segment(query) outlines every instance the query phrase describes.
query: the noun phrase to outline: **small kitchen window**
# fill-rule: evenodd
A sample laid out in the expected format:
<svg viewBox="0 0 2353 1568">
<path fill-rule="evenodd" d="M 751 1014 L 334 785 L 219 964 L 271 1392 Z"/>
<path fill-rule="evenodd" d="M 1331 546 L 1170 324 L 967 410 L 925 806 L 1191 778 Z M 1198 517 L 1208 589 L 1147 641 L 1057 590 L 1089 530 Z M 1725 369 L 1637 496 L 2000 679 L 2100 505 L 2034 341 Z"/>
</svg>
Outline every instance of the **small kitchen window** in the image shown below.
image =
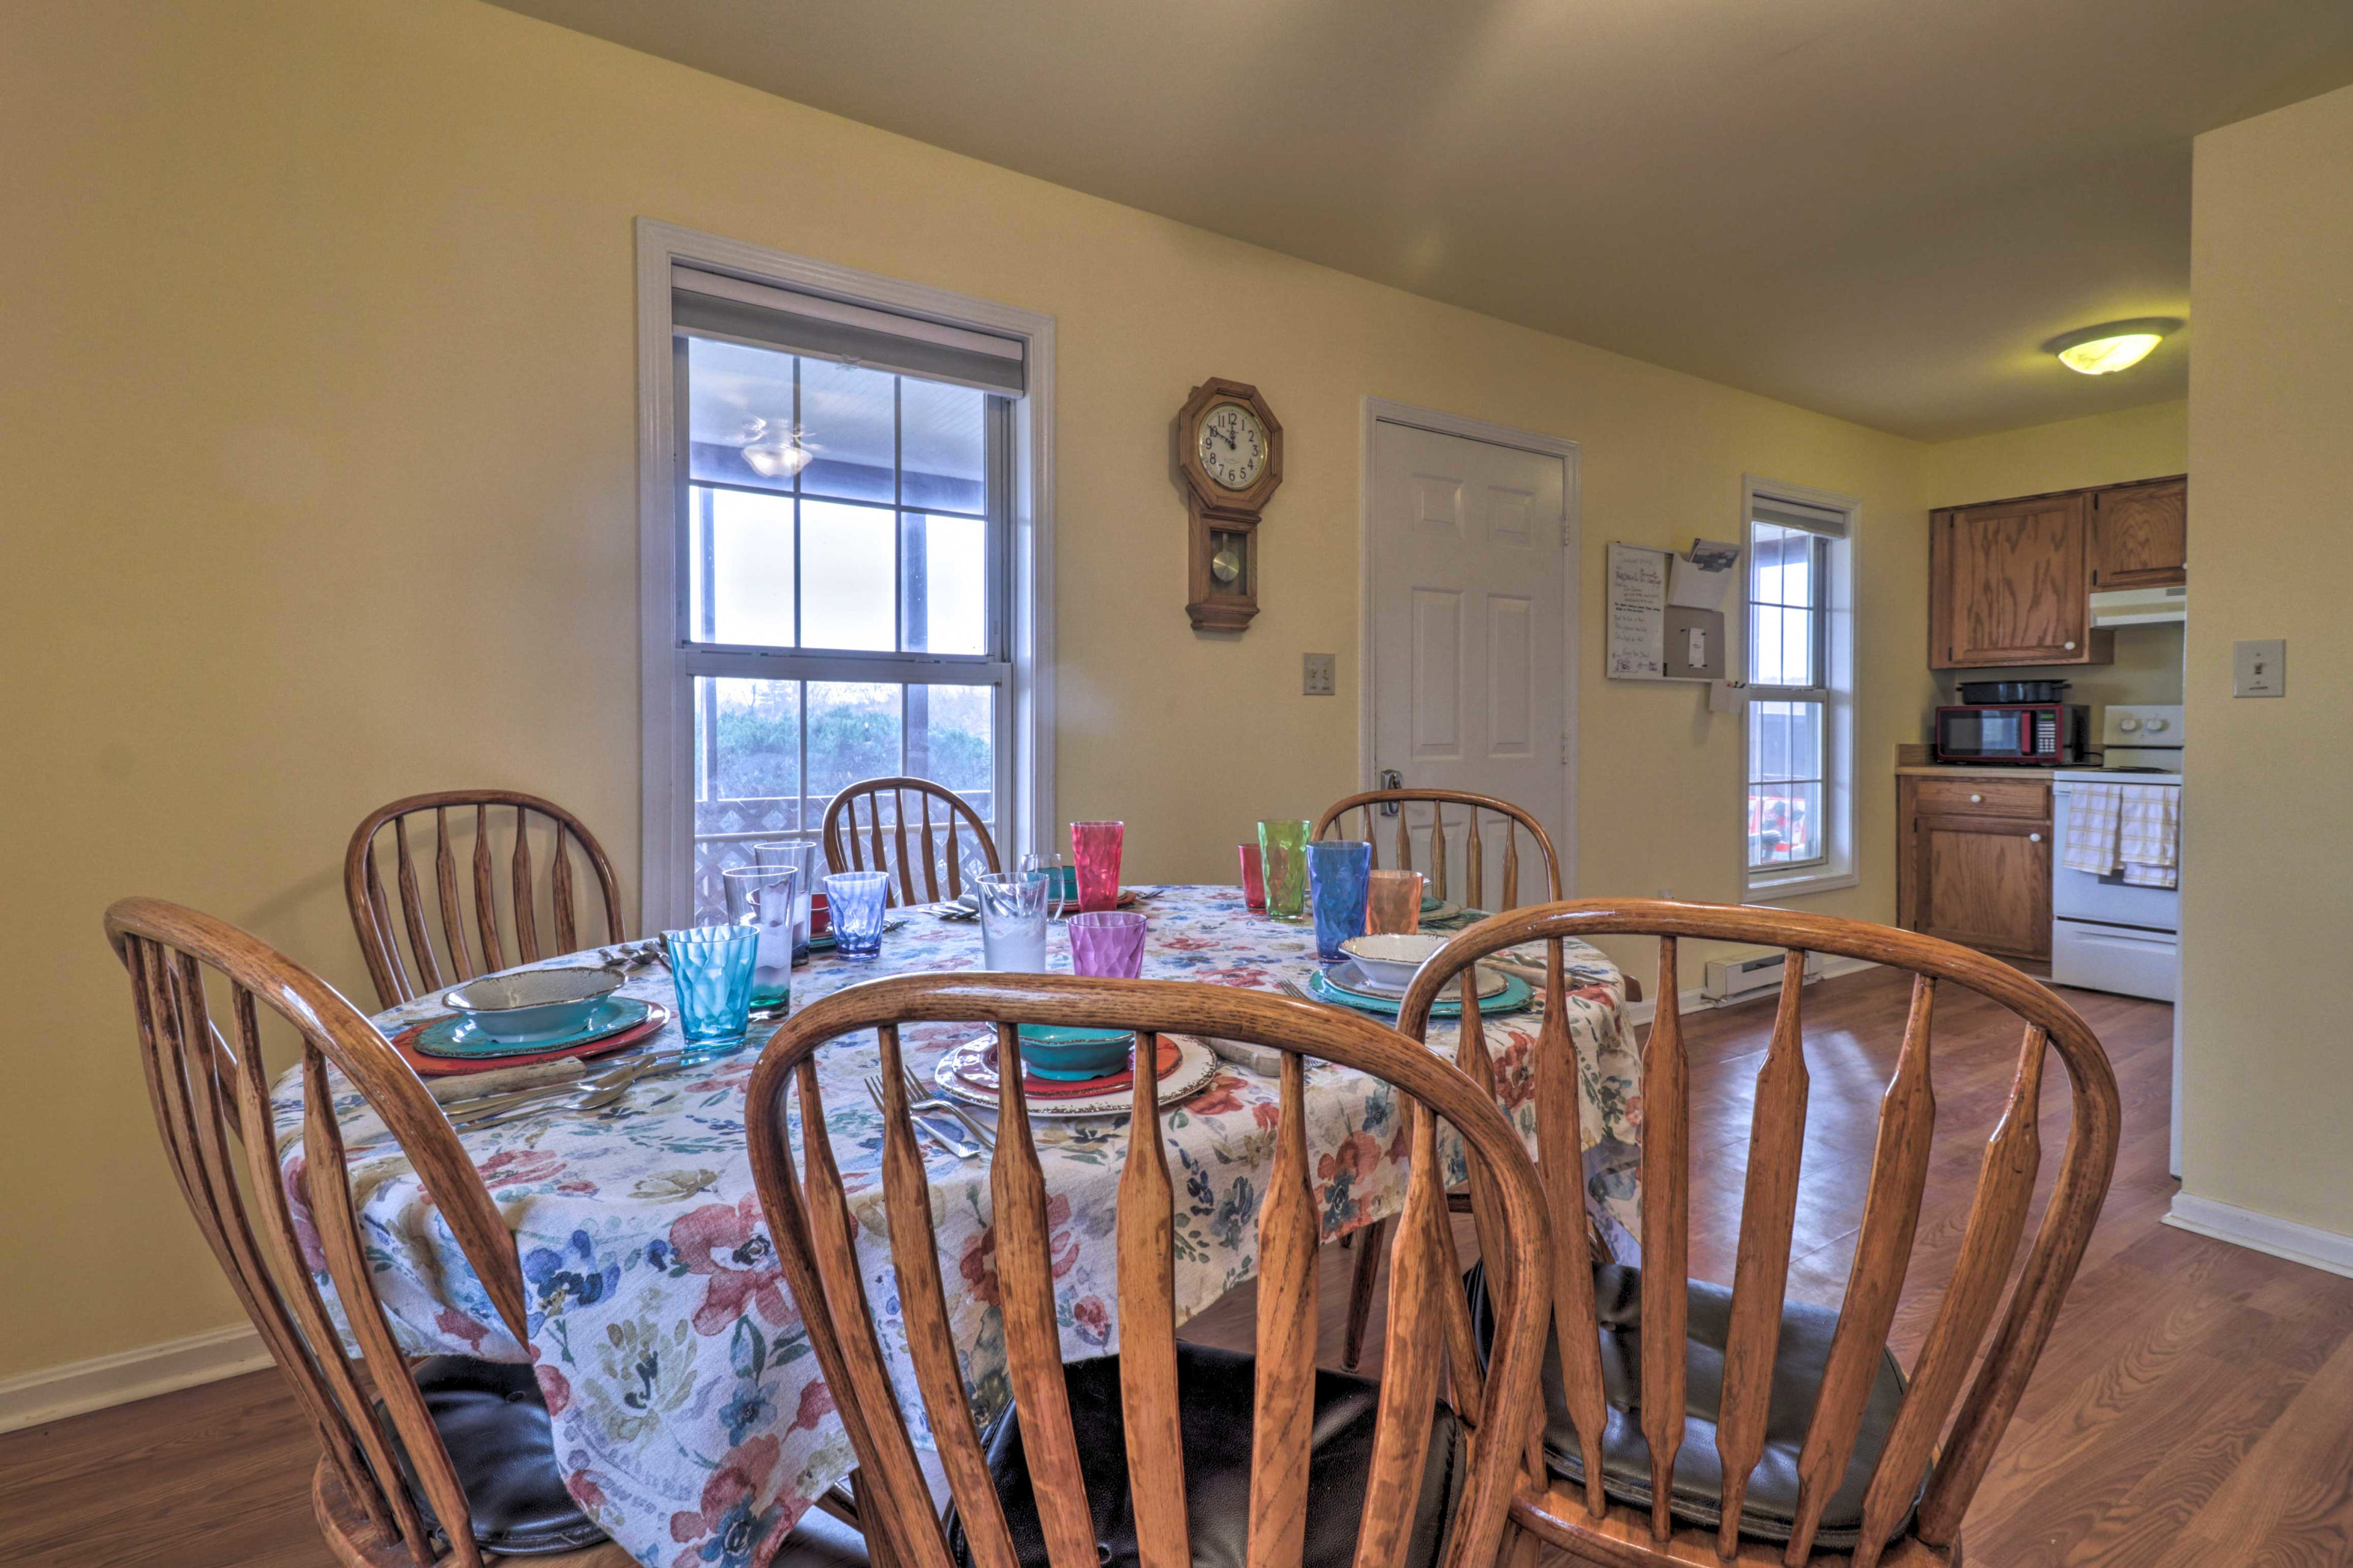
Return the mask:
<svg viewBox="0 0 2353 1568">
<path fill-rule="evenodd" d="M 1744 882 L 1750 896 L 1775 899 L 1854 885 L 1853 805 L 1853 500 L 1753 479 L 1744 487 L 1746 559 Z"/>
</svg>

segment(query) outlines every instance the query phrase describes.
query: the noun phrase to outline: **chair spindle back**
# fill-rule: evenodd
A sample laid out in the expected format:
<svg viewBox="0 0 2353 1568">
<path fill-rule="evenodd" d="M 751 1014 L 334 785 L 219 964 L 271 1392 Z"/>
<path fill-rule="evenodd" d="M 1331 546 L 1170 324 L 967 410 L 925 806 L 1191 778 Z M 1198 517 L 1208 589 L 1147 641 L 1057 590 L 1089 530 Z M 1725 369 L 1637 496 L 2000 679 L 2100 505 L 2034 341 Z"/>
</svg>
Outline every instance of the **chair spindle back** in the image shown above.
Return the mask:
<svg viewBox="0 0 2353 1568">
<path fill-rule="evenodd" d="M 1320 839 L 1336 826 L 1345 835 L 1348 813 L 1358 813 L 1358 837 L 1373 844 L 1373 868 L 1382 868 L 1383 837 L 1388 838 L 1398 870 L 1423 869 L 1430 892 L 1441 899 L 1453 899 L 1449 840 L 1457 823 L 1461 826 L 1462 904 L 1484 910 L 1488 857 L 1482 827 L 1483 816 L 1491 831 L 1499 827 L 1504 837 L 1497 907 L 1506 911 L 1518 906 L 1521 874 L 1519 834 L 1527 833 L 1545 867 L 1546 897 L 1556 901 L 1563 895 L 1558 858 L 1546 828 L 1528 812 L 1503 799 L 1464 792 L 1425 788 L 1398 788 L 1359 793 L 1329 805 L 1317 821 L 1314 837 Z M 1415 866 L 1414 837 L 1427 831 L 1427 868 Z M 1427 805 L 1430 808 L 1426 828 L 1412 807 Z M 1450 820 L 1448 807 L 1457 808 Z"/>
<path fill-rule="evenodd" d="M 975 856 L 990 874 L 1002 871 L 997 849 L 985 823 L 967 801 L 944 785 L 911 775 L 866 779 L 844 788 L 829 804 L 821 823 L 824 849 L 828 871 L 879 870 L 892 872 L 889 901 L 896 907 L 955 899 L 963 893 L 966 856 Z"/>
<path fill-rule="evenodd" d="M 344 882 L 350 915 L 381 1005 L 386 1008 L 482 974 L 584 947 L 575 906 L 575 855 L 596 883 L 604 915 L 602 943 L 620 942 L 623 931 L 618 886 L 607 855 L 584 824 L 565 808 L 536 796 L 510 791 L 468 790 L 421 795 L 396 800 L 370 813 L 353 832 L 346 851 Z M 432 816 L 433 876 L 428 894 L 411 847 L 409 818 Z M 380 839 L 388 839 L 397 922 L 387 889 Z M 544 897 L 534 868 L 534 839 L 548 868 Z M 554 944 L 543 945 L 539 918 L 546 911 Z M 494 844 L 501 829 L 512 829 L 503 851 Z"/>
<path fill-rule="evenodd" d="M 2007 1310 L 1922 1497 L 1911 1536 L 1931 1549 L 1947 1549 L 2045 1342 L 2106 1190 L 2117 1148 L 2119 1109 L 2114 1074 L 2093 1030 L 2052 991 L 2004 963 L 1936 938 L 1838 918 L 1766 909 L 1641 900 L 1587 900 L 1537 906 L 1490 919 L 1461 933 L 1423 965 L 1401 1005 L 1399 1029 L 1419 1037 L 1432 1005 L 1459 975 L 1464 980 L 1462 1067 L 1484 1089 L 1491 1078 L 1469 978 L 1478 959 L 1521 942 L 1618 934 L 1659 938 L 1658 1014 L 1644 1053 L 1640 1402 L 1654 1498 L 1648 1531 L 1665 1550 L 1674 1460 L 1684 1438 L 1691 1129 L 1689 1071 L 1677 1014 L 1679 939 L 1780 946 L 1789 953 L 1769 1047 L 1758 1070 L 1715 1439 L 1724 1476 L 1718 1554 L 1734 1556 L 1745 1488 L 1763 1451 L 1795 1217 L 1809 1084 L 1802 1041 L 1800 989 L 1807 952 L 1838 954 L 1899 967 L 1914 974 L 1910 1008 L 1894 1076 L 1883 1096 L 1854 1261 L 1800 1455 L 1797 1524 L 1783 1557 L 1789 1568 L 1807 1563 L 1821 1514 L 1846 1471 L 1911 1258 L 1935 1120 L 1929 1036 L 1936 985 L 1955 984 L 2008 1008 L 2024 1026 L 2008 1103 L 1989 1143 L 1957 1260 L 1867 1491 L 1853 1568 L 1875 1568 L 1901 1523 L 1989 1328 L 2024 1229 L 2042 1152 L 2036 1120 L 2046 1052 L 2057 1050 L 2073 1104 L 2059 1177 Z M 1568 1410 L 1582 1443 L 1587 1523 L 1603 1526 L 1604 1383 L 1587 1232 L 1575 1059 L 1565 1047 L 1537 1052 L 1539 1162 L 1555 1237 L 1555 1322 Z"/>
<path fill-rule="evenodd" d="M 900 977 L 857 985 L 815 1002 L 776 1032 L 757 1063 L 747 1096 L 747 1131 L 756 1182 L 784 1268 L 882 1515 L 886 1542 L 903 1568 L 950 1568 L 949 1546 L 932 1507 L 873 1329 L 814 1061 L 818 1048 L 850 1031 L 877 1030 L 885 1087 L 882 1182 L 892 1257 L 920 1393 L 975 1565 L 1012 1568 L 1016 1556 L 955 1356 L 924 1165 L 902 1087 L 902 1024 L 961 1020 L 995 1027 L 1000 1067 L 999 1132 L 989 1179 L 1006 1351 L 1024 1452 L 1052 1568 L 1092 1568 L 1098 1559 L 1064 1383 L 1045 1179 L 1030 1134 L 1016 1022 L 1134 1028 L 1148 1062 L 1163 1030 L 1250 1041 L 1284 1052 L 1272 1177 L 1259 1215 L 1260 1266 L 1248 1556 L 1254 1568 L 1297 1568 L 1303 1539 L 1314 1389 L 1315 1258 L 1320 1226 L 1308 1160 L 1303 1053 L 1351 1066 L 1392 1084 L 1411 1102 L 1413 1164 L 1393 1263 L 1397 1284 L 1356 1565 L 1395 1568 L 1407 1546 L 1446 1351 L 1419 1327 L 1454 1287 L 1434 1117 L 1454 1126 L 1495 1206 L 1501 1261 L 1515 1279 L 1541 1279 L 1549 1263 L 1542 1199 L 1520 1142 L 1498 1110 L 1436 1057 L 1374 1021 L 1256 992 L 1198 984 L 976 973 Z M 1138 1073 L 1115 1213 L 1121 1395 L 1137 1538 L 1147 1568 L 1189 1568 L 1185 1468 L 1178 1422 L 1172 1191 L 1152 1074 Z M 1522 1445 L 1477 1444 L 1443 1563 L 1453 1568 L 1493 1562 Z M 1487 1415 L 1514 1432 L 1532 1421 L 1546 1302 L 1541 1292 L 1504 1291 L 1490 1384 L 1510 1391 Z M 794 1168 L 787 1091 L 797 1097 L 801 1169 Z"/>
<path fill-rule="evenodd" d="M 323 1458 L 317 1483 L 322 1506 L 364 1520 L 378 1538 L 365 1546 L 388 1560 L 404 1547 L 419 1568 L 480 1568 L 483 1555 L 470 1531 L 466 1497 L 375 1289 L 345 1167 L 346 1151 L 333 1105 L 330 1064 L 367 1100 L 413 1165 L 514 1340 L 525 1340 L 525 1287 L 511 1233 L 432 1097 L 373 1025 L 326 983 L 227 922 L 158 900 L 124 899 L 106 911 L 106 934 L 128 973 L 147 1084 L 167 1159 L 202 1233 L 318 1435 Z M 278 1163 L 261 1034 L 265 1015 L 282 1020 L 299 1037 L 306 1103 L 301 1184 L 308 1216 L 299 1214 Z M 380 1399 L 448 1542 L 448 1555 L 438 1555 L 369 1400 Z M 328 1275 L 361 1353 L 355 1368 L 334 1328 L 313 1270 Z"/>
</svg>

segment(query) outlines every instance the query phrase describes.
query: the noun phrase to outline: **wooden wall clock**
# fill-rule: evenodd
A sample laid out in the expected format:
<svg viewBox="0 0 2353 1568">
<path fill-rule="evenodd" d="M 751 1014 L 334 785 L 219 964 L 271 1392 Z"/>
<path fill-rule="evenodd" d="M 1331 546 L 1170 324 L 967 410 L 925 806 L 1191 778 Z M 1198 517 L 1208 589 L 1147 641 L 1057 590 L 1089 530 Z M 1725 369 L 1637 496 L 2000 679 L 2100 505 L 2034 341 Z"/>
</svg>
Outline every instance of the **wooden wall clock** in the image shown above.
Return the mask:
<svg viewBox="0 0 2353 1568">
<path fill-rule="evenodd" d="M 1176 419 L 1177 458 L 1188 491 L 1188 614 L 1194 629 L 1244 631 L 1260 608 L 1258 532 L 1264 506 L 1282 481 L 1282 429 L 1254 385 L 1214 377 L 1193 389 Z"/>
</svg>

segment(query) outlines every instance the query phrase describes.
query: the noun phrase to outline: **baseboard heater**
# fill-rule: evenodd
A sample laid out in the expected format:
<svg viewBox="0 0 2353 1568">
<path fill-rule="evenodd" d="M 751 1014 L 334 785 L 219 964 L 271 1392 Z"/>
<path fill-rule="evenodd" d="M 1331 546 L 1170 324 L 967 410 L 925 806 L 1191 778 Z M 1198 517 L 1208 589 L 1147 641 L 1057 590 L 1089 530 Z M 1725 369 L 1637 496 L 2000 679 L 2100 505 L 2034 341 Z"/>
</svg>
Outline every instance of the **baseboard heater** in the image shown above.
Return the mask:
<svg viewBox="0 0 2353 1568">
<path fill-rule="evenodd" d="M 1788 952 L 1776 950 L 1746 958 L 1710 961 L 1705 963 L 1701 994 L 1705 1000 L 1719 1004 L 1736 1002 L 1782 985 Z M 1821 955 L 1810 952 L 1803 954 L 1805 965 L 1801 983 L 1811 983 L 1822 977 Z"/>
</svg>

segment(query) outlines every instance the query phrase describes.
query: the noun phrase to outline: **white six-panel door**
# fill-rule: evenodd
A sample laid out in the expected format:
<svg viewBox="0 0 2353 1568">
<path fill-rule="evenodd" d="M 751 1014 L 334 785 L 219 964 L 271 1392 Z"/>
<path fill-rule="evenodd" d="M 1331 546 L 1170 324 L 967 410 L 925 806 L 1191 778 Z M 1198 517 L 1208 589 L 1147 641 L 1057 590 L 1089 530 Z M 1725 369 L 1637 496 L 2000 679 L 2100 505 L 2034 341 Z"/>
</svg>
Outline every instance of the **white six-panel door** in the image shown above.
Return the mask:
<svg viewBox="0 0 2353 1568">
<path fill-rule="evenodd" d="M 1406 785 L 1458 789 L 1511 800 L 1535 815 L 1566 854 L 1570 835 L 1569 659 L 1574 608 L 1568 595 L 1569 456 L 1444 433 L 1379 416 L 1373 425 L 1367 522 L 1368 685 L 1373 785 L 1393 770 Z M 1504 843 L 1491 822 L 1482 827 L 1487 904 L 1499 908 Z M 1448 855 L 1456 897 L 1461 897 L 1467 823 L 1450 818 Z M 1520 903 L 1546 897 L 1541 865 L 1522 841 Z M 1430 868 L 1426 807 L 1414 815 L 1415 865 Z M 1379 826 L 1382 864 L 1392 864 L 1393 821 Z"/>
</svg>

